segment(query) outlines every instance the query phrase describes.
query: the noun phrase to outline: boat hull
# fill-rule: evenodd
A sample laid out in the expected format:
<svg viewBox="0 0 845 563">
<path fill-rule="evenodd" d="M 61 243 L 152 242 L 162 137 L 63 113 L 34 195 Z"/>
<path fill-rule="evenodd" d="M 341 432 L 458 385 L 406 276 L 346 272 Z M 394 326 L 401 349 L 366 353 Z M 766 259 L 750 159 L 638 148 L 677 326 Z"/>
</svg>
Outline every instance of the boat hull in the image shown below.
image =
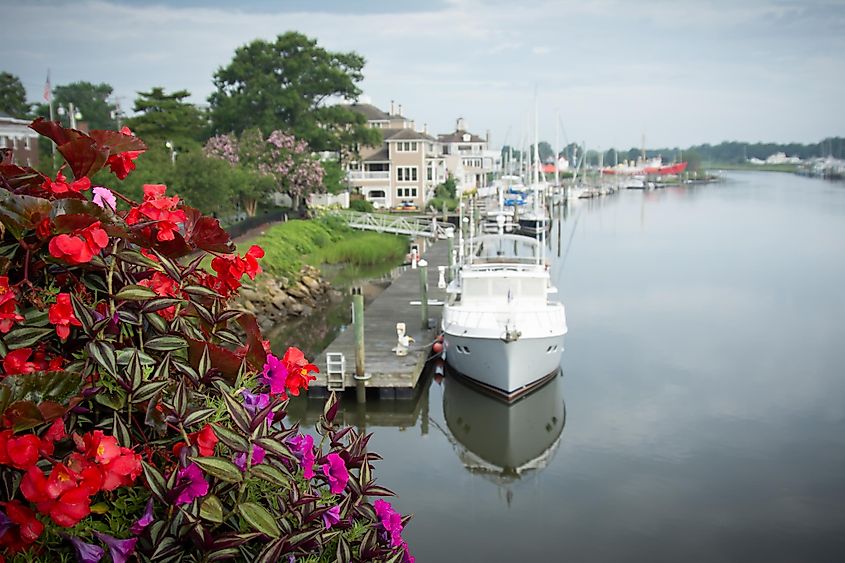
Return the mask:
<svg viewBox="0 0 845 563">
<path fill-rule="evenodd" d="M 516 399 L 545 382 L 559 371 L 564 338 L 564 334 L 538 337 L 522 337 L 516 340 L 507 342 L 499 338 L 482 338 L 451 333 L 447 330 L 444 334 L 444 346 L 446 362 L 452 369 L 481 386 L 488 391 L 499 395 L 508 400 Z"/>
</svg>

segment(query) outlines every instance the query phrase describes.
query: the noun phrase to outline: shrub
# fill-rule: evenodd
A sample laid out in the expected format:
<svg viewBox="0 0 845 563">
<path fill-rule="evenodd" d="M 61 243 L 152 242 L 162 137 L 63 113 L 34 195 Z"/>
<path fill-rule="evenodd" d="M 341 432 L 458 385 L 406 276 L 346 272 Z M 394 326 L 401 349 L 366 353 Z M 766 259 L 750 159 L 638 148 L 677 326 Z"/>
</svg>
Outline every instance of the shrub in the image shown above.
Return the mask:
<svg viewBox="0 0 845 563">
<path fill-rule="evenodd" d="M 213 561 L 227 559 L 264 562 L 304 558 L 320 560 L 412 560 L 400 533 L 406 521 L 379 497 L 393 494 L 374 482 L 367 435 L 334 425 L 338 404 L 333 395 L 326 404 L 314 438 L 286 420 L 287 397 L 306 389 L 316 370 L 295 347 L 279 358 L 272 354 L 252 315 L 228 307 L 244 276 L 255 277 L 263 251 L 256 245 L 240 256 L 217 222 L 166 193 L 165 185 L 144 185 L 141 203 L 99 186 L 92 189 L 90 178 L 106 165 L 121 179 L 130 173 L 145 145 L 129 132 L 92 131 L 88 135 L 38 119 L 31 127 L 54 141 L 74 178 L 49 178 L 30 168 L 0 165 L 0 353 L 3 357 L 0 384 L 0 556 L 56 561 L 99 561 L 107 548 L 113 561 Z M 331 236 L 315 226 L 292 247 L 303 249 L 315 238 Z M 199 267 L 205 255 L 212 253 L 211 273 Z"/>
<path fill-rule="evenodd" d="M 372 203 L 364 199 L 355 199 L 350 201 L 349 208 L 354 211 L 363 212 L 373 212 L 375 211 L 374 207 Z"/>
</svg>

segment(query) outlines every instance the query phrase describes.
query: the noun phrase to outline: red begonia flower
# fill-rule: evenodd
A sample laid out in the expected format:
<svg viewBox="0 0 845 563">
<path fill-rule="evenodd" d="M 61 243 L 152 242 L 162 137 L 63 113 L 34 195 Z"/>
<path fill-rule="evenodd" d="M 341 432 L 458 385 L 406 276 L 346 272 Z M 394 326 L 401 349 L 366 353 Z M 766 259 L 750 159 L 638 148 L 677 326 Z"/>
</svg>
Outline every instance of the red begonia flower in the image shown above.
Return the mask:
<svg viewBox="0 0 845 563">
<path fill-rule="evenodd" d="M 16 309 L 17 305 L 16 295 L 13 289 L 9 285 L 8 276 L 0 276 L 0 332 L 5 333 L 9 332 L 15 323 L 23 321 L 24 317 L 19 314 Z"/>
<path fill-rule="evenodd" d="M 108 463 L 121 454 L 117 439 L 113 436 L 108 436 L 99 430 L 87 433 L 83 437 L 85 455 L 100 464 L 104 464 Z"/>
<path fill-rule="evenodd" d="M 120 486 L 126 486 L 131 485 L 140 474 L 142 470 L 141 461 L 141 456 L 135 453 L 129 448 L 121 447 L 119 456 L 115 457 L 112 461 L 102 467 L 103 480 L 102 485 L 103 490 L 110 491 L 115 489 Z"/>
<path fill-rule="evenodd" d="M 180 209 L 176 209 L 179 203 L 179 196 L 164 197 L 166 186 L 162 184 L 147 184 L 143 186 L 144 200 L 140 205 L 131 209 L 126 218 L 126 223 L 132 225 L 147 220 L 156 222 L 157 232 L 156 238 L 160 241 L 174 240 L 174 234 L 178 229 L 178 225 L 185 222 L 186 218 L 185 212 Z"/>
<path fill-rule="evenodd" d="M 40 513 L 47 513 L 56 524 L 63 527 L 73 527 L 81 520 L 90 514 L 90 503 L 91 505 L 90 493 L 83 487 L 75 487 L 65 492 L 56 500 L 37 504 Z"/>
<path fill-rule="evenodd" d="M 0 545 L 5 546 L 9 553 L 16 553 L 25 550 L 40 537 L 43 532 L 44 528 L 43 524 L 35 518 L 35 513 L 30 509 L 17 500 L 12 500 L 5 503 L 5 511 L 8 518 L 17 527 L 8 530 L 0 538 Z"/>
<path fill-rule="evenodd" d="M 37 367 L 33 362 L 27 361 L 32 353 L 32 348 L 20 348 L 20 349 L 9 351 L 6 355 L 3 361 L 3 369 L 7 375 L 13 375 L 31 373 L 37 371 Z"/>
<path fill-rule="evenodd" d="M 301 350 L 295 347 L 289 347 L 286 352 L 282 360 L 288 371 L 288 375 L 285 384 L 291 395 L 298 396 L 300 387 L 307 390 L 309 381 L 316 379 L 316 376 L 311 375 L 311 372 L 319 373 L 317 366 L 308 362 Z"/>
<path fill-rule="evenodd" d="M 121 180 L 125 179 L 128 175 L 130 171 L 134 170 L 136 166 L 134 161 L 145 151 L 127 151 L 119 154 L 112 155 L 107 159 L 106 163 L 114 174 Z M 134 135 L 128 127 L 124 126 L 120 132 L 126 135 Z"/>
<path fill-rule="evenodd" d="M 62 341 L 66 340 L 70 332 L 70 326 L 81 326 L 81 322 L 75 317 L 69 293 L 61 293 L 57 295 L 57 302 L 50 306 L 48 316 L 49 322 L 55 325 L 57 334 Z"/>
<path fill-rule="evenodd" d="M 101 227 L 101 223 L 98 221 L 82 229 L 77 230 L 70 234 L 61 234 L 51 239 L 48 245 L 49 252 L 54 257 L 65 261 L 71 264 L 82 264 L 88 262 L 104 248 L 108 245 L 109 239 L 108 235 Z"/>
<path fill-rule="evenodd" d="M 40 457 L 39 453 L 40 441 L 38 437 L 32 434 L 28 434 L 15 438 L 9 438 L 6 443 L 6 452 L 13 467 L 20 469 L 27 469 L 34 465 Z"/>
<path fill-rule="evenodd" d="M 147 287 L 153 290 L 158 296 L 165 297 L 179 297 L 179 290 L 177 282 L 165 274 L 160 272 L 155 272 L 152 277 L 141 281 L 139 285 Z M 158 314 L 168 320 L 172 320 L 175 316 L 176 312 L 176 305 L 172 305 L 168 307 L 157 311 Z"/>
<path fill-rule="evenodd" d="M 191 444 L 196 446 L 200 456 L 213 456 L 216 445 L 219 441 L 211 425 L 207 424 L 200 431 L 188 434 Z M 173 453 L 178 456 L 181 449 L 187 445 L 183 442 L 179 442 L 173 446 Z"/>
<path fill-rule="evenodd" d="M 55 195 L 71 192 L 78 193 L 87 190 L 91 187 L 91 181 L 87 176 L 68 183 L 66 178 L 60 170 L 57 174 L 55 182 L 49 178 L 47 178 L 41 187 Z"/>
</svg>

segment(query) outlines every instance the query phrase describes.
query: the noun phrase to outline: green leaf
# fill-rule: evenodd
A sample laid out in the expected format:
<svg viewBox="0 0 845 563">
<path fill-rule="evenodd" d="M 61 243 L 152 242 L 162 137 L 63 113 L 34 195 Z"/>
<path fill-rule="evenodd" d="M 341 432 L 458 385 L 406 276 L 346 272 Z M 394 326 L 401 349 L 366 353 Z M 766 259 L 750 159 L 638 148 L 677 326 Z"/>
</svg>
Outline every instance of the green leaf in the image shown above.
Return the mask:
<svg viewBox="0 0 845 563">
<path fill-rule="evenodd" d="M 54 328 L 21 327 L 9 332 L 3 339 L 7 347 L 11 350 L 30 347 L 46 336 L 55 333 Z"/>
<path fill-rule="evenodd" d="M 115 412 L 113 418 L 113 435 L 117 438 L 119 445 L 128 446 L 132 443 L 131 438 L 130 431 L 121 417 L 122 413 Z"/>
<path fill-rule="evenodd" d="M 101 391 L 95 395 L 95 400 L 99 403 L 113 410 L 118 411 L 124 407 L 126 399 L 125 392 L 121 389 L 114 392 Z"/>
<path fill-rule="evenodd" d="M 289 479 L 278 469 L 265 462 L 251 467 L 250 470 L 250 476 L 258 477 L 270 483 L 284 487 L 289 486 Z"/>
<path fill-rule="evenodd" d="M 294 458 L 293 454 L 290 451 L 283 443 L 278 440 L 271 438 L 260 438 L 254 441 L 255 443 L 263 448 L 267 452 L 278 457 L 290 459 Z"/>
<path fill-rule="evenodd" d="M 336 553 L 336 560 L 340 563 L 350 563 L 352 556 L 349 544 L 345 537 L 341 535 L 339 539 L 338 545 Z"/>
<path fill-rule="evenodd" d="M 149 339 L 145 344 L 145 348 L 150 350 L 159 351 L 168 351 L 177 350 L 189 346 L 183 338 L 175 336 L 159 336 Z"/>
<path fill-rule="evenodd" d="M 0 407 L 11 401 L 28 400 L 33 401 L 37 404 L 48 400 L 52 400 L 62 404 L 68 404 L 71 398 L 77 395 L 83 384 L 82 376 L 78 373 L 63 371 L 53 371 L 7 376 L 1 380 L 0 389 L 5 388 L 9 398 L 5 403 L 0 400 Z"/>
<path fill-rule="evenodd" d="M 120 300 L 145 300 L 154 298 L 156 295 L 152 289 L 138 285 L 126 285 L 115 295 L 115 299 Z"/>
<path fill-rule="evenodd" d="M 278 538 L 281 532 L 272 515 L 263 507 L 255 503 L 249 502 L 245 502 L 238 505 L 238 510 L 245 520 L 255 529 L 272 538 Z"/>
<path fill-rule="evenodd" d="M 86 348 L 90 357 L 94 359 L 107 373 L 113 377 L 118 378 L 117 365 L 117 357 L 113 346 L 110 343 L 100 340 L 89 342 Z"/>
<path fill-rule="evenodd" d="M 231 449 L 243 452 L 247 451 L 249 445 L 247 441 L 243 436 L 220 424 L 214 424 L 213 427 L 215 433 L 220 440 L 222 442 Z"/>
<path fill-rule="evenodd" d="M 51 202 L 45 199 L 24 195 L 14 194 L 4 189 L 0 191 L 0 221 L 5 227 L 16 239 L 20 240 L 23 232 L 34 228 L 36 222 L 49 216 L 52 207 Z"/>
<path fill-rule="evenodd" d="M 251 431 L 250 425 L 251 421 L 251 417 L 242 404 L 240 403 L 229 393 L 224 392 L 222 395 L 228 412 L 232 420 L 235 424 L 242 432 L 247 433 Z"/>
<path fill-rule="evenodd" d="M 145 479 L 150 490 L 157 499 L 163 502 L 166 502 L 166 484 L 163 476 L 156 468 L 145 461 L 142 461 L 142 468 Z"/>
<path fill-rule="evenodd" d="M 212 415 L 216 413 L 216 408 L 207 407 L 209 408 L 204 408 L 198 409 L 193 412 L 186 417 L 183 422 L 184 426 L 189 427 L 199 423 L 207 419 Z"/>
<path fill-rule="evenodd" d="M 84 330 L 90 333 L 94 324 L 94 318 L 93 311 L 86 306 L 76 295 L 72 294 L 70 295 L 74 314 L 80 322 Z"/>
<path fill-rule="evenodd" d="M 160 391 L 166 387 L 169 383 L 168 381 L 152 381 L 143 384 L 134 391 L 131 398 L 133 403 L 140 403 L 151 399 Z"/>
<path fill-rule="evenodd" d="M 222 523 L 223 521 L 223 507 L 221 502 L 217 496 L 210 494 L 203 499 L 200 509 L 200 517 L 206 520 L 213 522 Z"/>
<path fill-rule="evenodd" d="M 189 458 L 194 462 L 202 469 L 209 474 L 224 481 L 238 483 L 242 481 L 243 475 L 239 469 L 231 462 L 223 458 L 213 457 L 195 457 Z"/>
<path fill-rule="evenodd" d="M 151 325 L 156 332 L 160 333 L 164 333 L 168 332 L 169 328 L 166 320 L 161 316 L 155 313 L 145 313 L 144 316 L 145 320 Z"/>
<path fill-rule="evenodd" d="M 131 264 L 154 269 L 160 271 L 162 270 L 161 266 L 156 262 L 137 251 L 125 249 L 118 252 L 116 257 L 126 262 Z"/>
<path fill-rule="evenodd" d="M 239 549 L 234 547 L 211 551 L 207 556 L 206 561 L 210 562 L 227 560 L 236 559 L 241 553 Z"/>
<path fill-rule="evenodd" d="M 219 294 L 211 289 L 207 288 L 203 286 L 193 285 L 188 285 L 181 289 L 186 294 L 197 297 L 219 297 Z"/>
</svg>

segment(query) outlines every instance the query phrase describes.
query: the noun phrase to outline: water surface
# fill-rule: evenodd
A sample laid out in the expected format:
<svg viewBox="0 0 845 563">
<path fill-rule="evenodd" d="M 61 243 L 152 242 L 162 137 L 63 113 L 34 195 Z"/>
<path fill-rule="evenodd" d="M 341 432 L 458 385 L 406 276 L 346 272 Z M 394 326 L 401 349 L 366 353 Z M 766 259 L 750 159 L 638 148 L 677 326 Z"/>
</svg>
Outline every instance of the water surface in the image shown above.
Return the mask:
<svg viewBox="0 0 845 563">
<path fill-rule="evenodd" d="M 552 271 L 567 310 L 569 328 L 560 377 L 529 403 L 508 409 L 449 378 L 431 384 L 415 403 L 369 405 L 366 418 L 352 407 L 343 416 L 375 433 L 370 446 L 386 458 L 376 468 L 380 483 L 399 492 L 395 506 L 416 516 L 404 534 L 419 561 L 845 561 L 845 184 L 774 173 L 732 173 L 726 183 L 646 192 L 626 191 L 605 199 L 577 202 L 551 230 Z"/>
</svg>

